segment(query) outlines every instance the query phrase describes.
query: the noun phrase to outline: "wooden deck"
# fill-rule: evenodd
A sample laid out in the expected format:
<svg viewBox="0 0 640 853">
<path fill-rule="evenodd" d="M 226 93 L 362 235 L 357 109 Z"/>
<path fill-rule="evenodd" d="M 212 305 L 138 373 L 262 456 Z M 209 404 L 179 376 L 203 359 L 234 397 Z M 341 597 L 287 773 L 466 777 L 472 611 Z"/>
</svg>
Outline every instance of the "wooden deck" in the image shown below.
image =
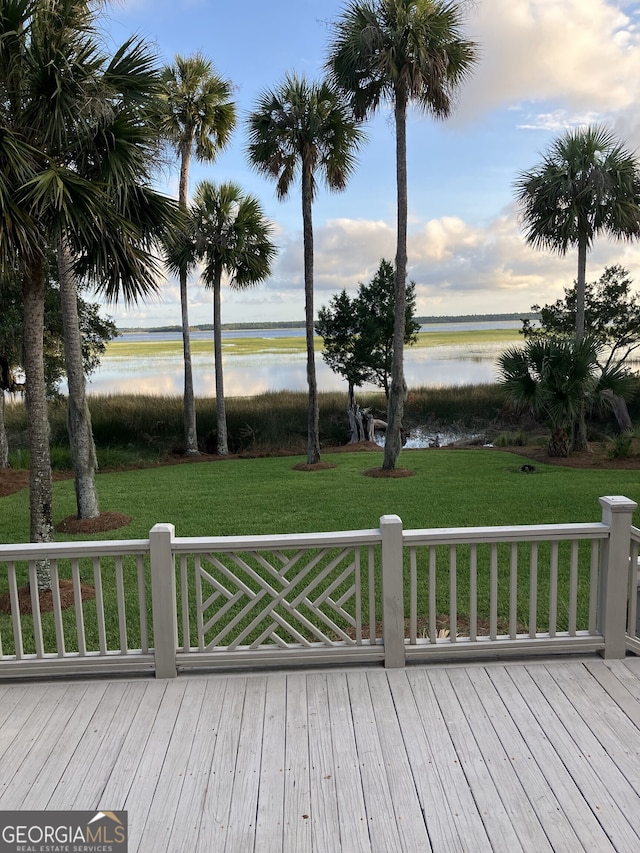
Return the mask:
<svg viewBox="0 0 640 853">
<path fill-rule="evenodd" d="M 640 851 L 640 658 L 621 661 L 590 660 L 334 671 L 181 677 L 170 681 L 142 680 L 22 683 L 0 686 L 0 809 L 127 809 L 131 851 L 266 853 L 430 851 L 590 851 Z"/>
</svg>

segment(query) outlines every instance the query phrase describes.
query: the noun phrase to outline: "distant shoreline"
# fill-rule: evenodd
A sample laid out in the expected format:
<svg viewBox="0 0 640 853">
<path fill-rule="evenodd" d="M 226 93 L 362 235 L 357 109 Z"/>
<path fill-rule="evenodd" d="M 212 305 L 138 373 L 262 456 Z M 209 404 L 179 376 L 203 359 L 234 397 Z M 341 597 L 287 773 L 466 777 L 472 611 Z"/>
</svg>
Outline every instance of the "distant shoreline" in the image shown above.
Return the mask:
<svg viewBox="0 0 640 853">
<path fill-rule="evenodd" d="M 522 313 L 506 313 L 486 314 L 425 316 L 417 317 L 416 321 L 422 325 L 430 324 L 467 323 L 506 321 L 515 321 L 527 319 L 538 319 L 540 315 L 533 312 L 524 312 Z M 226 331 L 260 329 L 305 329 L 305 321 L 292 321 L 272 322 L 266 321 L 264 322 L 252 322 L 229 324 L 222 324 L 222 329 Z M 118 333 L 142 333 L 181 332 L 183 327 L 176 325 L 168 326 L 144 327 L 118 327 Z M 192 331 L 213 331 L 213 324 L 199 324 L 190 327 Z"/>
</svg>

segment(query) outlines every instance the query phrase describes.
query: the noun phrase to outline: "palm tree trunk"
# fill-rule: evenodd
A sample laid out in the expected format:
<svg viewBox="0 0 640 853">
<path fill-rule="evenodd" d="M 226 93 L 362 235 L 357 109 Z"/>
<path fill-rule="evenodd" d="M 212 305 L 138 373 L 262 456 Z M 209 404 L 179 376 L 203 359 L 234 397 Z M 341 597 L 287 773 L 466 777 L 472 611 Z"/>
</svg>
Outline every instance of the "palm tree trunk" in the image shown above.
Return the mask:
<svg viewBox="0 0 640 853">
<path fill-rule="evenodd" d="M 9 453 L 8 440 L 6 432 L 4 415 L 5 411 L 5 391 L 0 387 L 0 468 L 9 468 Z"/>
<path fill-rule="evenodd" d="M 217 453 L 224 456 L 228 454 L 228 441 L 223 378 L 221 327 L 221 282 L 222 268 L 216 269 L 213 293 L 214 339 L 215 374 L 217 437 Z"/>
<path fill-rule="evenodd" d="M 23 279 L 23 298 L 24 326 L 23 333 L 26 405 L 29 439 L 30 465 L 30 538 L 32 542 L 53 542 L 52 485 L 49 445 L 49 433 L 44 366 L 44 303 L 45 289 L 42 258 L 32 257 L 26 261 Z M 37 561 L 38 590 L 46 590 L 51 588 L 50 570 L 47 561 Z"/>
<path fill-rule="evenodd" d="M 395 104 L 397 192 L 397 237 L 394 322 L 391 380 L 388 399 L 387 425 L 383 463 L 383 469 L 394 470 L 402 448 L 402 437 L 401 433 L 406 389 L 404 377 L 403 360 L 406 314 L 407 229 L 407 174 L 406 151 L 406 97 L 403 92 L 397 91 Z"/>
<path fill-rule="evenodd" d="M 68 426 L 71 454 L 73 464 L 78 518 L 85 519 L 98 517 L 100 513 L 95 481 L 97 462 L 91 422 L 91 417 L 87 401 L 77 301 L 77 291 L 72 271 L 70 251 L 66 243 L 63 239 L 58 246 L 58 264 L 64 341 L 65 364 L 68 386 Z"/>
<path fill-rule="evenodd" d="M 579 343 L 583 340 L 585 331 L 585 305 L 586 271 L 587 243 L 586 236 L 580 234 L 578 245 L 578 273 L 576 287 L 576 342 Z M 585 406 L 584 402 L 579 406 L 576 416 L 576 421 L 574 427 L 572 444 L 573 450 L 579 451 L 587 449 L 587 434 Z"/>
<path fill-rule="evenodd" d="M 187 269 L 180 271 L 179 280 L 180 289 L 184 371 L 183 423 L 184 427 L 185 455 L 198 455 L 196 414 L 190 342 L 190 329 L 188 309 Z M 191 143 L 181 148 L 181 162 L 179 184 L 179 206 L 186 211 L 188 196 L 188 177 L 190 158 Z"/>
<path fill-rule="evenodd" d="M 585 327 L 585 305 L 586 271 L 587 243 L 586 236 L 581 235 L 578 244 L 578 271 L 576 289 L 576 339 L 577 343 L 581 342 L 584 337 Z"/>
<path fill-rule="evenodd" d="M 308 399 L 308 418 L 307 463 L 311 465 L 320 462 L 319 419 L 319 410 L 315 364 L 314 335 L 314 258 L 312 208 L 312 183 L 310 170 L 304 166 L 302 180 L 302 199 L 304 263 L 305 313 L 307 364 Z"/>
</svg>

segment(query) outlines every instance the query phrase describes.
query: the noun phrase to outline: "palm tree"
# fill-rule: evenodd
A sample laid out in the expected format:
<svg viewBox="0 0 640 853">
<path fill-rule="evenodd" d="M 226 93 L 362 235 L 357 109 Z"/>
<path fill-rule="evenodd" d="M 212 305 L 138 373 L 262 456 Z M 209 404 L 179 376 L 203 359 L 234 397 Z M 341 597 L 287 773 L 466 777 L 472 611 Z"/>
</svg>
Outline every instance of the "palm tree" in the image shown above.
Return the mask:
<svg viewBox="0 0 640 853">
<path fill-rule="evenodd" d="M 254 285 L 266 279 L 271 273 L 271 262 L 277 251 L 271 240 L 272 226 L 265 217 L 257 198 L 242 192 L 236 184 L 227 183 L 217 186 L 204 180 L 197 186 L 184 237 L 174 244 L 168 258 L 170 268 L 190 270 L 198 263 L 202 264 L 202 278 L 206 286 L 213 289 L 214 344 L 216 395 L 217 454 L 228 455 L 228 441 L 223 379 L 221 324 L 221 289 L 223 273 L 227 275 L 231 286 L 240 289 Z"/>
<path fill-rule="evenodd" d="M 276 192 L 279 200 L 286 197 L 296 176 L 300 174 L 302 197 L 307 378 L 309 392 L 308 419 L 307 464 L 312 465 L 320 462 L 319 417 L 314 346 L 314 258 L 312 205 L 317 192 L 316 172 L 320 172 L 330 190 L 343 190 L 354 167 L 354 155 L 363 137 L 339 95 L 327 82 L 311 83 L 290 73 L 276 89 L 264 91 L 248 119 L 249 134 L 248 157 L 252 166 L 276 180 Z"/>
<path fill-rule="evenodd" d="M 401 431 L 406 387 L 404 378 L 403 351 L 405 315 L 405 288 L 407 273 L 407 204 L 406 120 L 408 106 L 412 104 L 435 117 L 444 119 L 450 115 L 455 93 L 472 69 L 477 57 L 476 44 L 462 38 L 462 21 L 461 4 L 439 0 L 352 0 L 334 26 L 334 36 L 329 48 L 328 71 L 332 80 L 349 96 L 356 117 L 361 121 L 376 112 L 381 103 L 388 102 L 394 110 L 396 141 L 397 208 L 397 235 L 393 356 L 383 468 L 394 469 L 402 447 Z"/>
<path fill-rule="evenodd" d="M 0 210 L 4 228 L 0 229 L 0 275 L 16 270 L 22 282 L 27 413 L 29 425 L 31 541 L 50 541 L 53 537 L 51 477 L 43 351 L 45 271 L 45 255 L 51 247 L 67 243 L 71 256 L 78 260 L 77 274 L 85 270 L 99 275 L 106 288 L 112 289 L 126 273 L 125 292 L 155 287 L 155 270 L 149 247 L 150 232 L 122 214 L 122 206 L 114 204 L 115 186 L 125 193 L 129 189 L 118 182 L 119 151 L 114 149 L 112 158 L 100 154 L 96 139 L 108 150 L 113 140 L 105 124 L 120 98 L 115 81 L 118 58 L 131 53 L 146 53 L 140 41 L 130 42 L 116 53 L 111 78 L 106 73 L 107 60 L 99 48 L 93 4 L 76 0 L 15 0 L 3 4 L 0 16 Z M 89 178 L 80 162 L 84 151 L 95 160 L 93 168 L 110 166 L 112 180 Z M 147 198 L 149 208 L 166 214 L 171 208 L 165 200 L 141 186 L 131 192 Z M 40 588 L 51 585 L 45 566 L 38 580 Z M 149 95 L 143 82 L 136 96 L 141 102 Z"/>
<path fill-rule="evenodd" d="M 190 57 L 175 56 L 174 65 L 165 67 L 163 74 L 165 89 L 165 100 L 161 127 L 163 135 L 173 144 L 180 159 L 179 202 L 181 209 L 186 211 L 188 200 L 188 180 L 191 157 L 194 150 L 197 161 L 213 162 L 219 151 L 227 145 L 236 121 L 235 106 L 231 99 L 232 84 L 216 74 L 210 61 L 198 53 Z M 179 270 L 184 362 L 184 419 L 186 454 L 198 454 L 195 403 L 193 386 L 187 292 L 187 270 Z"/>
<path fill-rule="evenodd" d="M 597 125 L 568 131 L 555 140 L 537 168 L 522 173 L 515 185 L 527 242 L 536 247 L 544 247 L 564 255 L 570 247 L 578 247 L 578 272 L 576 290 L 576 338 L 581 341 L 585 327 L 585 302 L 586 258 L 596 236 L 606 234 L 617 239 L 633 239 L 640 236 L 640 163 L 607 128 Z"/>
<path fill-rule="evenodd" d="M 130 303 L 154 289 L 147 262 L 138 252 L 153 251 L 167 216 L 166 203 L 148 189 L 158 144 L 157 130 L 153 123 L 154 103 L 161 89 L 153 55 L 137 40 L 128 40 L 101 71 L 101 111 L 96 115 L 92 138 L 83 138 L 81 148 L 67 148 L 68 161 L 85 179 L 100 182 L 122 220 L 114 237 L 121 247 L 104 257 L 104 242 L 111 237 L 103 234 L 98 245 L 81 244 L 73 248 L 73 236 L 68 230 L 58 243 L 58 268 L 64 337 L 65 364 L 68 388 L 68 424 L 74 473 L 78 518 L 94 518 L 100 514 L 95 478 L 97 463 L 86 391 L 82 338 L 79 324 L 77 279 L 80 275 L 93 280 L 96 290 L 104 292 L 112 302 L 122 296 Z"/>
<path fill-rule="evenodd" d="M 604 406 L 609 404 L 612 395 L 628 398 L 634 389 L 633 379 L 621 365 L 610 365 L 605 371 L 600 368 L 598 359 L 602 347 L 592 338 L 586 337 L 581 340 L 544 338 L 529 340 L 524 347 L 512 347 L 499 357 L 498 364 L 502 377 L 502 384 L 515 407 L 522 410 L 528 409 L 547 420 L 552 431 L 548 446 L 549 456 L 564 457 L 569 455 L 572 444 L 572 436 L 579 427 L 580 418 L 586 404 Z"/>
</svg>

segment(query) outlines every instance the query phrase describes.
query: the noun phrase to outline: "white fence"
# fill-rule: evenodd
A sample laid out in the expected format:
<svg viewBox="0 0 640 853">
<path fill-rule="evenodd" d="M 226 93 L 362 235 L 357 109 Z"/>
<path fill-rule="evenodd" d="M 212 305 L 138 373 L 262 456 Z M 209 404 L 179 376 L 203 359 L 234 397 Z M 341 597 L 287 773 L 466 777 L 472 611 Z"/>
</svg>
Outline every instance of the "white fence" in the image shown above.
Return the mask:
<svg viewBox="0 0 640 853">
<path fill-rule="evenodd" d="M 406 530 L 397 516 L 383 516 L 377 529 L 344 532 L 246 537 L 178 538 L 171 524 L 156 524 L 147 539 L 0 546 L 0 598 L 10 605 L 0 615 L 0 678 L 152 671 L 159 677 L 172 677 L 186 669 L 384 662 L 387 667 L 403 667 L 407 662 L 579 652 L 622 658 L 628 650 L 640 653 L 637 625 L 637 570 L 640 530 L 631 525 L 635 502 L 616 496 L 601 498 L 602 520 L 592 524 Z M 48 560 L 53 590 L 48 605 L 36 594 L 24 594 L 25 588 L 36 589 L 36 563 Z"/>
</svg>

